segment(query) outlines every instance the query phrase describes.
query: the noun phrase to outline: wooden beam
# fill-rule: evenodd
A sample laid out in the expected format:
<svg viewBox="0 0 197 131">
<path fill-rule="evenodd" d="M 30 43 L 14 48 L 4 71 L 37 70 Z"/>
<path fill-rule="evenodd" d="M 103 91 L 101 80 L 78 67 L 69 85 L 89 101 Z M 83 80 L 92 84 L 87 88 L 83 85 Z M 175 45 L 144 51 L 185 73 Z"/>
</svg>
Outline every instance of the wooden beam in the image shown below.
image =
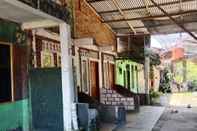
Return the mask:
<svg viewBox="0 0 197 131">
<path fill-rule="evenodd" d="M 116 7 L 117 9 L 118 7 L 119 13 L 124 17 L 122 18 L 127 19 L 127 17 L 120 7 L 117 1 L 116 0 L 112 0 L 114 4 Z M 127 21 L 126 21 L 131 30 L 135 33 L 136 33 L 136 32 L 132 25 Z"/>
<path fill-rule="evenodd" d="M 175 20 L 177 19 L 175 19 L 162 8 L 159 6 L 158 5 L 154 0 L 149 0 L 159 9 L 167 16 L 172 20 L 170 21 L 172 21 L 179 27 L 184 31 L 186 32 L 192 37 L 196 40 L 197 40 L 197 37 L 186 28 L 181 24 L 180 24 Z"/>
<path fill-rule="evenodd" d="M 158 24 L 147 26 L 134 26 L 135 29 L 146 28 L 154 28 L 164 26 L 175 25 L 171 23 L 166 23 L 168 24 Z M 177 22 L 180 24 L 188 24 L 197 22 L 197 20 L 192 20 L 190 21 L 185 21 Z M 129 27 L 120 27 L 118 28 L 113 28 L 111 29 L 118 30 L 125 29 L 129 29 Z"/>
<path fill-rule="evenodd" d="M 146 6 L 140 6 L 136 7 L 123 9 L 121 10 L 124 11 L 128 11 L 141 10 L 146 9 Z M 166 6 L 175 4 L 179 4 L 181 2 L 179 1 L 172 1 L 170 2 L 158 4 L 160 6 Z M 118 13 L 118 11 L 116 8 L 115 10 L 103 11 L 98 12 L 98 14 L 102 15 L 108 13 Z M 182 0 L 183 5 L 184 3 L 194 1 L 192 0 Z M 155 7 L 155 5 L 150 5 L 147 7 L 151 8 Z M 94 3 L 90 1 L 89 1 L 89 3 Z M 98 0 L 100 1 L 95 1 L 98 2 L 103 0 Z"/>
<path fill-rule="evenodd" d="M 109 0 L 87 0 L 88 3 L 93 3 L 105 1 L 111 1 Z"/>
<path fill-rule="evenodd" d="M 21 28 L 24 30 L 34 29 L 39 28 L 45 28 L 54 27 L 58 27 L 59 23 L 56 22 L 51 20 L 37 20 L 39 21 L 34 21 L 22 23 Z"/>
<path fill-rule="evenodd" d="M 127 21 L 142 20 L 149 20 L 157 18 L 161 18 L 168 17 L 167 15 L 154 15 L 156 16 L 151 16 L 139 17 L 126 19 L 122 19 L 110 20 L 103 21 L 103 23 L 109 23 L 116 22 Z M 181 11 L 182 12 L 167 14 L 171 17 L 179 15 L 189 14 L 193 13 L 197 13 L 197 10 L 191 10 L 189 11 L 183 11 L 185 12 Z"/>
<path fill-rule="evenodd" d="M 142 32 L 138 32 L 134 33 L 135 32 L 128 32 L 130 33 L 118 34 L 117 33 L 116 37 L 120 37 L 129 36 L 133 36 L 136 35 L 134 36 L 139 35 L 148 35 L 149 33 Z"/>
</svg>

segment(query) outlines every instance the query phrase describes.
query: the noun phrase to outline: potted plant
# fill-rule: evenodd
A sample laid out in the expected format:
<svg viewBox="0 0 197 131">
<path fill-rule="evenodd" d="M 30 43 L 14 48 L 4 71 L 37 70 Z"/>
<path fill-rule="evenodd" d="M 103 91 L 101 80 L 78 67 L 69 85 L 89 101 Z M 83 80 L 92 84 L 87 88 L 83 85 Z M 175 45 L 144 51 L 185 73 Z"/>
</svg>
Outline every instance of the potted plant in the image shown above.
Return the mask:
<svg viewBox="0 0 197 131">
<path fill-rule="evenodd" d="M 159 102 L 159 96 L 160 98 L 161 93 L 157 91 L 154 91 L 152 88 L 150 91 L 150 101 L 152 105 L 158 104 Z"/>
</svg>

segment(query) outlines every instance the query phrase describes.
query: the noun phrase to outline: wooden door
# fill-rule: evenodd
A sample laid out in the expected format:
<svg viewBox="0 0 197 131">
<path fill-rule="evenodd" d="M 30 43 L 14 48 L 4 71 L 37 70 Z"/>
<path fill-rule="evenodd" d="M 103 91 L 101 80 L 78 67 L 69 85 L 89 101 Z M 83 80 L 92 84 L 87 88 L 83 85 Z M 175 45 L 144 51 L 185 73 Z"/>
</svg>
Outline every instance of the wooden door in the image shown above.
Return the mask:
<svg viewBox="0 0 197 131">
<path fill-rule="evenodd" d="M 91 95 L 92 97 L 99 101 L 99 69 L 98 62 L 90 61 L 90 81 Z"/>
<path fill-rule="evenodd" d="M 28 83 L 27 77 L 28 79 L 28 55 L 27 46 L 13 45 L 13 74 L 14 80 L 13 78 L 14 90 L 14 96 L 15 100 L 20 100 L 28 97 L 28 91 L 27 87 Z"/>
<path fill-rule="evenodd" d="M 114 70 L 115 72 L 115 68 L 114 64 L 109 64 L 109 84 L 111 89 L 114 89 L 115 85 L 114 87 L 115 83 L 115 74 Z"/>
</svg>

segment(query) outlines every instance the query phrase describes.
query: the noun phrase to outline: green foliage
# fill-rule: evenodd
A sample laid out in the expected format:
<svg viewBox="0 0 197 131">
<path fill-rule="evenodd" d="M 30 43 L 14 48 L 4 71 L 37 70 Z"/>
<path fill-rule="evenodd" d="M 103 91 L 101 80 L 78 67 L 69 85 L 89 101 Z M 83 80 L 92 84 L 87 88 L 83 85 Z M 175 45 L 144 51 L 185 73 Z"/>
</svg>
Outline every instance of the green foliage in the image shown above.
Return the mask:
<svg viewBox="0 0 197 131">
<path fill-rule="evenodd" d="M 197 64 L 191 61 L 192 60 L 187 60 L 187 67 L 186 65 L 187 69 L 187 74 L 186 72 L 187 76 L 187 80 L 192 81 L 197 80 Z M 178 83 L 182 83 L 183 81 L 183 71 L 184 69 L 182 61 L 180 61 L 176 63 L 175 66 L 175 73 L 174 80 Z"/>
<path fill-rule="evenodd" d="M 170 69 L 166 68 L 160 73 L 162 73 L 160 81 L 159 90 L 159 91 L 165 93 L 170 93 L 171 91 L 170 84 L 172 80 L 172 75 L 169 70 Z"/>
<path fill-rule="evenodd" d="M 150 91 L 150 99 L 152 104 L 156 104 L 158 102 L 156 102 L 161 95 L 161 93 L 157 91 L 154 91 L 152 88 Z"/>
<path fill-rule="evenodd" d="M 159 54 L 154 53 L 150 55 L 150 64 L 153 65 L 160 65 L 161 63 Z"/>
<path fill-rule="evenodd" d="M 183 81 L 183 65 L 182 61 L 180 61 L 176 63 L 175 66 L 175 73 L 174 80 L 178 83 L 182 83 Z"/>
<path fill-rule="evenodd" d="M 152 88 L 150 91 L 150 98 L 155 99 L 160 97 L 161 93 L 153 90 Z"/>
<path fill-rule="evenodd" d="M 187 79 L 192 81 L 193 80 L 197 80 L 197 64 L 189 60 L 187 62 Z"/>
<path fill-rule="evenodd" d="M 150 58 L 150 64 L 153 65 L 160 65 L 161 63 L 159 54 L 158 54 L 151 50 L 145 49 L 144 52 L 145 56 L 149 56 Z"/>
<path fill-rule="evenodd" d="M 189 86 L 191 91 L 197 91 L 197 80 L 194 80 L 188 83 Z"/>
<path fill-rule="evenodd" d="M 197 87 L 197 80 L 193 80 L 191 84 L 193 87 Z"/>
</svg>

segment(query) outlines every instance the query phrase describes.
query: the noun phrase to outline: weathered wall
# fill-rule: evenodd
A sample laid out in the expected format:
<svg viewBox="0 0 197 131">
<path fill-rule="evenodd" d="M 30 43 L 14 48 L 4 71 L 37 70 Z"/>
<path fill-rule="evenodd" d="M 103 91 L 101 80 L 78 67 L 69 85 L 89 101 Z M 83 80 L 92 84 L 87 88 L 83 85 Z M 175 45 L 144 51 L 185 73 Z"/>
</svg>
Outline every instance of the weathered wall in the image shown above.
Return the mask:
<svg viewBox="0 0 197 131">
<path fill-rule="evenodd" d="M 98 45 L 115 45 L 116 42 L 115 35 L 107 25 L 101 22 L 100 18 L 96 15 L 95 11 L 84 1 L 86 0 L 75 0 L 74 20 L 75 24 L 74 26 L 75 28 L 75 32 L 74 34 L 76 38 L 91 37 L 93 37 Z"/>
<path fill-rule="evenodd" d="M 132 97 L 125 97 L 121 95 L 114 90 L 102 88 L 101 91 L 101 96 L 100 94 L 101 99 L 101 103 L 106 105 L 110 105 L 117 106 L 121 104 L 123 104 L 124 105 L 126 110 L 134 110 L 134 98 Z"/>
</svg>

